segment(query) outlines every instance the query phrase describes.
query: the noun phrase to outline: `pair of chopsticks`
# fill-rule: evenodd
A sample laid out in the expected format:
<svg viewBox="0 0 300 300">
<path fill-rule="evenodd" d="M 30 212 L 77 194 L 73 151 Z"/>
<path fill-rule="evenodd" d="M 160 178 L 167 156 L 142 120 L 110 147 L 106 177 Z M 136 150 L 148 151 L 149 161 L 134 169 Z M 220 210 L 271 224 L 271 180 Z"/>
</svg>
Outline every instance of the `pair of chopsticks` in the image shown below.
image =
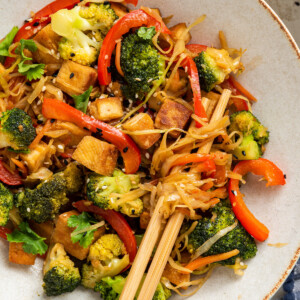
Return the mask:
<svg viewBox="0 0 300 300">
<path fill-rule="evenodd" d="M 159 212 L 165 198 L 160 197 L 158 201 L 153 214 L 149 223 L 136 257 L 132 266 L 119 300 L 133 300 L 143 276 L 152 253 L 160 235 L 163 225 L 163 215 Z M 174 245 L 184 219 L 184 215 L 180 212 L 175 212 L 170 218 L 166 226 L 147 274 L 139 294 L 138 300 L 151 300 L 154 294 Z M 211 118 L 210 122 L 213 122 L 223 117 L 226 108 L 231 95 L 231 90 L 224 89 L 222 94 Z M 208 154 L 214 141 L 210 141 L 200 149 L 197 152 L 203 154 Z M 209 105 L 209 100 L 203 97 L 203 105 L 206 111 Z"/>
</svg>

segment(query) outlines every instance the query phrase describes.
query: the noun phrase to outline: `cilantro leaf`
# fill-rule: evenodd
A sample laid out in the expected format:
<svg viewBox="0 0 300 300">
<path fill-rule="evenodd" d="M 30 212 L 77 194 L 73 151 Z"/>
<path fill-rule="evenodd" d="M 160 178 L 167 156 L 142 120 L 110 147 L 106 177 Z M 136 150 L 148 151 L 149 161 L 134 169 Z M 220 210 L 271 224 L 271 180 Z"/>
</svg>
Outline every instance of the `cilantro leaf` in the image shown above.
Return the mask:
<svg viewBox="0 0 300 300">
<path fill-rule="evenodd" d="M 138 31 L 137 32 L 138 36 L 144 39 L 144 40 L 148 40 L 152 39 L 152 38 L 156 33 L 155 27 L 153 26 L 148 28 L 146 27 L 140 27 Z"/>
<path fill-rule="evenodd" d="M 86 113 L 87 108 L 89 100 L 90 95 L 92 91 L 93 86 L 90 86 L 88 90 L 86 90 L 83 94 L 76 96 L 77 95 L 72 96 L 73 100 L 74 98 L 75 108 L 83 112 L 84 113 Z"/>
<path fill-rule="evenodd" d="M 0 44 L 0 63 L 3 63 L 5 59 L 5 57 L 10 56 L 9 52 L 8 50 L 10 46 L 13 42 L 14 38 L 18 31 L 19 30 L 17 26 L 16 26 L 12 28 L 12 29 L 6 36 Z"/>
<path fill-rule="evenodd" d="M 20 44 L 17 48 L 15 52 L 20 55 L 23 60 L 32 60 L 32 58 L 28 57 L 24 54 L 24 49 L 26 49 L 32 52 L 33 52 L 37 51 L 37 47 L 36 43 L 32 40 L 26 40 L 22 39 L 20 40 Z"/>
<path fill-rule="evenodd" d="M 38 254 L 42 255 L 47 251 L 48 247 L 44 242 L 45 238 L 43 238 L 36 234 L 29 226 L 27 222 L 22 222 L 19 226 L 19 228 L 14 230 L 11 234 L 7 234 L 7 240 L 11 242 L 22 243 L 23 243 L 23 250 L 28 253 L 34 254 L 34 255 Z"/>
<path fill-rule="evenodd" d="M 72 232 L 71 239 L 73 243 L 79 242 L 79 243 L 83 248 L 87 248 L 92 242 L 94 237 L 94 233 L 97 229 L 89 230 L 88 229 L 91 225 L 91 224 L 95 224 L 98 222 L 91 215 L 86 212 L 83 212 L 83 213 L 77 216 L 78 215 L 73 215 L 69 217 L 67 223 L 68 227 L 76 227 L 76 229 Z M 77 232 L 84 230 L 85 229 L 87 229 L 86 231 L 77 234 Z"/>
<path fill-rule="evenodd" d="M 45 64 L 25 64 L 26 61 L 24 60 L 18 64 L 18 72 L 23 75 L 26 76 L 29 81 L 39 79 L 44 73 Z"/>
</svg>

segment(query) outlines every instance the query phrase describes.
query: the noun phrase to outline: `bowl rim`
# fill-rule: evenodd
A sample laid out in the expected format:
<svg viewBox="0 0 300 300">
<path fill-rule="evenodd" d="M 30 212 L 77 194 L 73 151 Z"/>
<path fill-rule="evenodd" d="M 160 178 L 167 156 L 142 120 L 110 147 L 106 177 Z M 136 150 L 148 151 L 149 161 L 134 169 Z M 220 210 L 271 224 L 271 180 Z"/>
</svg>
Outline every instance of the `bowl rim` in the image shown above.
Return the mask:
<svg viewBox="0 0 300 300">
<path fill-rule="evenodd" d="M 296 54 L 299 62 L 300 62 L 300 50 L 295 40 L 290 32 L 279 16 L 277 14 L 270 6 L 270 5 L 265 2 L 265 0 L 257 0 L 260 5 L 266 10 L 273 19 L 276 23 L 277 22 L 280 28 L 286 36 L 293 50 Z M 275 284 L 268 294 L 263 298 L 263 300 L 267 300 L 269 299 L 277 292 L 284 282 L 293 269 L 297 262 L 300 256 L 300 246 L 298 246 L 288 266 L 279 279 Z"/>
</svg>

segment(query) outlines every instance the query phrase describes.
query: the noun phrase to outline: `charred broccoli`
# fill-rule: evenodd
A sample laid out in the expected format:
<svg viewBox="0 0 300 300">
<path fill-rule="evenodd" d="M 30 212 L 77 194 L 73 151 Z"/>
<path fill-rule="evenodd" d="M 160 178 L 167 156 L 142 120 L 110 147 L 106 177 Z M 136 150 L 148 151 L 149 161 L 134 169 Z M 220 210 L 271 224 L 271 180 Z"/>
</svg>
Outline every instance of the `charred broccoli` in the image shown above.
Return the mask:
<svg viewBox="0 0 300 300">
<path fill-rule="evenodd" d="M 138 98 L 142 98 L 145 94 L 150 91 L 154 81 L 159 79 L 164 71 L 165 63 L 158 52 L 153 45 L 152 38 L 156 34 L 154 27 L 149 28 L 141 27 L 136 33 L 130 34 L 126 37 L 124 39 L 122 43 L 121 54 L 121 68 L 124 73 L 124 77 L 128 85 L 123 86 L 123 91 L 126 97 L 135 101 Z"/>
<path fill-rule="evenodd" d="M 81 170 L 74 163 L 68 165 L 64 171 L 54 174 L 47 180 L 41 183 L 33 190 L 27 188 L 22 192 L 15 195 L 15 204 L 19 209 L 21 216 L 27 219 L 32 220 L 38 223 L 42 223 L 47 221 L 53 219 L 58 212 L 62 205 L 66 204 L 69 200 L 67 195 L 71 193 L 78 192 L 81 188 L 83 183 Z"/>
<path fill-rule="evenodd" d="M 79 285 L 81 280 L 80 274 L 78 268 L 74 267 L 74 264 L 67 255 L 62 244 L 57 243 L 48 253 L 47 257 L 45 261 L 43 270 L 44 276 L 43 280 L 44 282 L 43 287 L 47 296 L 55 296 L 60 295 L 67 292 L 71 292 Z"/>
<path fill-rule="evenodd" d="M 251 112 L 247 111 L 241 111 L 235 113 L 231 115 L 230 119 L 231 123 L 229 127 L 229 133 L 235 131 L 239 131 L 243 133 L 243 138 L 242 142 L 238 147 L 234 149 L 233 153 L 234 159 L 245 160 L 258 159 L 262 154 L 262 146 L 269 141 L 269 133 L 267 130 Z"/>
<path fill-rule="evenodd" d="M 137 217 L 142 213 L 143 209 L 143 203 L 141 199 L 132 200 L 125 203 L 119 206 L 117 206 L 114 200 L 115 198 L 109 196 L 113 193 L 121 194 L 129 192 L 133 188 L 137 187 L 140 180 L 139 175 L 126 175 L 121 170 L 115 169 L 112 177 L 107 176 L 103 176 L 95 173 L 89 175 L 88 179 L 87 188 L 87 199 L 92 202 L 96 205 L 104 209 L 113 209 L 118 211 L 131 217 Z"/>
<path fill-rule="evenodd" d="M 105 300 L 117 300 L 122 292 L 124 286 L 127 278 L 120 275 L 113 277 L 108 277 L 102 278 L 102 280 L 96 284 L 95 288 L 93 289 L 97 292 L 100 292 L 101 297 Z M 153 297 L 153 300 L 164 300 L 168 299 L 171 295 L 171 291 L 168 289 L 160 282 L 157 287 L 157 288 Z"/>
<path fill-rule="evenodd" d="M 33 126 L 32 122 L 31 117 L 22 110 L 18 108 L 14 108 L 2 113 L 0 120 L 0 148 L 9 147 L 17 151 L 27 151 L 29 146 L 36 136 L 36 132 Z"/>
<path fill-rule="evenodd" d="M 60 10 L 51 16 L 52 22 L 51 22 L 53 31 L 63 37 L 59 44 L 59 52 L 62 58 L 72 60 L 83 65 L 89 65 L 95 62 L 98 56 L 104 37 L 112 26 L 115 20 L 118 18 L 113 9 L 110 8 L 110 4 L 97 4 L 93 3 L 87 7 L 82 6 L 78 6 L 70 10 L 64 9 Z"/>
<path fill-rule="evenodd" d="M 253 238 L 245 230 L 239 222 L 238 225 L 231 231 L 221 238 L 215 243 L 212 246 L 208 251 L 203 254 L 203 256 L 213 255 L 227 252 L 236 249 L 240 251 L 238 255 L 221 262 L 222 264 L 229 265 L 234 265 L 237 257 L 239 257 L 244 260 L 254 257 L 257 251 L 257 247 Z M 200 220 L 193 232 L 189 235 L 188 250 L 193 253 L 206 241 L 223 229 L 233 224 L 236 220 L 235 216 L 230 207 L 222 203 L 211 209 L 212 214 L 216 212 L 217 216 L 214 221 L 209 217 L 205 217 Z"/>
<path fill-rule="evenodd" d="M 207 92 L 211 91 L 215 85 L 223 82 L 228 74 L 232 72 L 236 72 L 242 68 L 242 66 L 239 60 L 234 60 L 230 57 L 228 52 L 224 49 L 207 48 L 207 50 L 200 52 L 198 56 L 194 60 L 196 64 L 198 70 L 199 78 L 201 89 Z"/>
<path fill-rule="evenodd" d="M 101 281 L 102 278 L 109 276 L 114 276 L 120 273 L 129 263 L 129 256 L 126 252 L 125 246 L 118 236 L 117 234 L 106 234 L 101 237 L 91 246 L 88 258 L 88 264 L 84 264 L 82 270 L 82 285 L 88 288 L 94 288 L 97 282 Z"/>
<path fill-rule="evenodd" d="M 10 190 L 5 187 L 1 182 L 0 185 L 0 226 L 5 226 L 7 223 L 9 219 L 9 215 L 10 211 L 13 207 L 13 195 L 10 191 Z"/>
</svg>

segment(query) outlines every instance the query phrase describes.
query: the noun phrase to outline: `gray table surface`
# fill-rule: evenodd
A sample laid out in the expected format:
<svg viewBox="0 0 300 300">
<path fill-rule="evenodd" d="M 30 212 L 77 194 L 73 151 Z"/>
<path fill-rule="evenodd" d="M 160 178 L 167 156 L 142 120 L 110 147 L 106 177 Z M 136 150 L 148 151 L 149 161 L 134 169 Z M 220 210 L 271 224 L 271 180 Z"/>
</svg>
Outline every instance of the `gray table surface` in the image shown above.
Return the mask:
<svg viewBox="0 0 300 300">
<path fill-rule="evenodd" d="M 292 0 L 266 0 L 266 1 L 280 17 L 283 21 L 293 36 L 299 47 L 300 43 L 300 0 L 296 1 Z M 273 296 L 272 300 L 280 300 L 283 298 L 284 292 L 282 288 Z"/>
</svg>

